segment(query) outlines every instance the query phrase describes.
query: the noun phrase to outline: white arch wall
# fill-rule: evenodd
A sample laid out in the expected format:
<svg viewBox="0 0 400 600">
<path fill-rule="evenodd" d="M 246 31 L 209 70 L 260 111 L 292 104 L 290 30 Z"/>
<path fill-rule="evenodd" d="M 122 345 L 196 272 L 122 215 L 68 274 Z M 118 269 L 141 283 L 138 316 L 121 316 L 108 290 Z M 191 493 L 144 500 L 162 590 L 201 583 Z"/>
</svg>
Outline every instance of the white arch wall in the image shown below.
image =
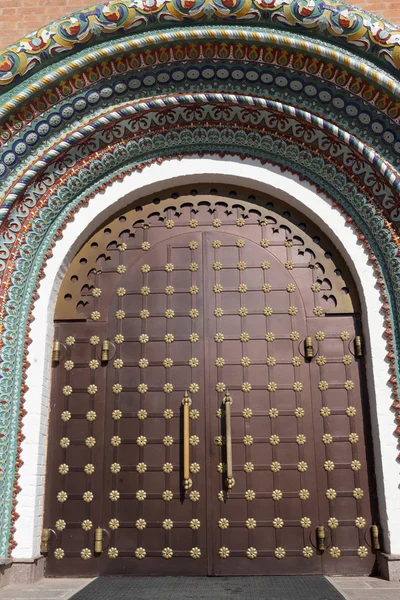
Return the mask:
<svg viewBox="0 0 400 600">
<path fill-rule="evenodd" d="M 265 192 L 295 207 L 315 223 L 328 235 L 347 261 L 357 285 L 363 308 L 367 355 L 367 372 L 370 402 L 374 451 L 381 524 L 384 530 L 386 552 L 400 556 L 400 505 L 398 498 L 400 479 L 396 450 L 397 440 L 393 432 L 395 426 L 390 407 L 392 403 L 391 391 L 387 383 L 389 375 L 385 357 L 387 352 L 383 332 L 385 328 L 382 314 L 380 297 L 375 276 L 367 255 L 354 232 L 337 209 L 332 208 L 330 200 L 319 193 L 308 183 L 271 165 L 262 165 L 257 161 L 228 158 L 194 157 L 181 160 L 166 160 L 161 165 L 155 164 L 128 176 L 121 182 L 115 183 L 90 201 L 88 207 L 80 210 L 66 228 L 61 239 L 57 242 L 45 269 L 45 277 L 40 284 L 38 300 L 35 305 L 28 359 L 30 363 L 27 373 L 26 415 L 24 419 L 22 457 L 24 464 L 20 470 L 20 485 L 22 490 L 18 496 L 17 510 L 20 516 L 16 523 L 15 539 L 18 545 L 13 552 L 13 558 L 18 561 L 36 558 L 39 554 L 40 535 L 42 526 L 51 364 L 51 350 L 53 335 L 53 318 L 56 299 L 66 269 L 76 252 L 92 231 L 115 212 L 136 199 L 174 185 L 203 182 L 224 183 L 246 187 L 251 191 Z"/>
</svg>

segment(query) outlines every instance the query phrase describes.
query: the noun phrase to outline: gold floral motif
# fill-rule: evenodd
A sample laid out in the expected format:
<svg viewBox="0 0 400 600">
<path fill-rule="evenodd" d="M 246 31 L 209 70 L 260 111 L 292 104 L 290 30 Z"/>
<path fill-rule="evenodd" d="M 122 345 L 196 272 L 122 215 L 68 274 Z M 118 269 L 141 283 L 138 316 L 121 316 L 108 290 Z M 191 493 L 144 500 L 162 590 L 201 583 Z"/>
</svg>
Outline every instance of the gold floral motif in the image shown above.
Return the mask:
<svg viewBox="0 0 400 600">
<path fill-rule="evenodd" d="M 291 316 L 293 316 L 297 315 L 298 311 L 298 308 L 294 306 L 289 306 L 288 310 L 288 314 Z"/>
<path fill-rule="evenodd" d="M 325 339 L 325 333 L 321 331 L 319 331 L 315 333 L 315 339 L 318 341 L 324 341 Z"/>
<path fill-rule="evenodd" d="M 214 340 L 218 343 L 222 343 L 224 340 L 224 335 L 221 333 L 216 333 L 214 337 Z"/>
<path fill-rule="evenodd" d="M 98 360 L 94 359 L 93 359 L 89 361 L 89 368 L 92 370 L 94 370 L 98 368 L 100 363 L 99 362 Z"/>
<path fill-rule="evenodd" d="M 174 364 L 172 359 L 170 358 L 165 358 L 163 362 L 163 366 L 166 368 L 171 368 L 173 365 Z"/>
<path fill-rule="evenodd" d="M 339 521 L 334 517 L 330 517 L 327 522 L 328 526 L 330 529 L 334 529 L 338 528 L 339 524 Z"/>
<path fill-rule="evenodd" d="M 309 490 L 305 489 L 301 489 L 299 492 L 299 498 L 302 500 L 307 500 L 310 498 L 310 494 Z"/>
<path fill-rule="evenodd" d="M 195 518 L 190 521 L 189 525 L 192 530 L 196 530 L 200 529 L 201 524 L 200 520 Z"/>
<path fill-rule="evenodd" d="M 147 438 L 144 436 L 138 436 L 136 440 L 137 445 L 140 447 L 144 447 L 147 443 Z"/>
<path fill-rule="evenodd" d="M 245 247 L 245 240 L 241 238 L 238 238 L 236 242 L 236 246 L 239 248 L 241 248 Z"/>
<path fill-rule="evenodd" d="M 173 492 L 169 490 L 165 490 L 162 494 L 162 496 L 163 500 L 167 502 L 172 500 L 173 498 Z"/>
<path fill-rule="evenodd" d="M 287 247 L 292 247 L 293 245 L 293 241 L 290 239 L 288 238 L 284 240 L 284 246 Z"/>
<path fill-rule="evenodd" d="M 336 546 L 334 546 L 330 548 L 329 552 L 331 557 L 336 559 L 340 558 L 341 554 L 341 550 Z"/>
<path fill-rule="evenodd" d="M 164 530 L 171 530 L 173 527 L 173 521 L 170 519 L 165 519 L 162 525 Z"/>
<path fill-rule="evenodd" d="M 197 219 L 190 219 L 189 224 L 189 225 L 191 228 L 195 228 L 197 227 L 199 223 Z"/>
<path fill-rule="evenodd" d="M 163 387 L 163 391 L 166 393 L 171 393 L 173 390 L 174 389 L 172 384 L 170 383 L 165 383 Z"/>
<path fill-rule="evenodd" d="M 217 228 L 221 227 L 222 223 L 221 219 L 217 218 L 214 218 L 212 222 L 213 227 Z"/>
<path fill-rule="evenodd" d="M 54 551 L 54 557 L 58 560 L 60 560 L 64 558 L 65 553 L 63 549 L 61 548 L 56 548 Z"/>
<path fill-rule="evenodd" d="M 63 387 L 62 390 L 63 395 L 68 396 L 72 394 L 73 390 L 71 386 L 69 385 L 67 385 Z"/>
<path fill-rule="evenodd" d="M 244 408 L 242 412 L 243 417 L 246 419 L 250 419 L 252 416 L 253 412 L 251 408 Z"/>
<path fill-rule="evenodd" d="M 61 503 L 62 503 L 66 502 L 68 498 L 68 494 L 64 491 L 59 491 L 57 495 L 57 500 Z"/>
<path fill-rule="evenodd" d="M 270 436 L 269 440 L 270 444 L 275 446 L 279 444 L 280 442 L 280 437 L 277 435 L 274 434 Z"/>
<path fill-rule="evenodd" d="M 219 556 L 223 559 L 229 558 L 230 552 L 228 548 L 224 546 L 224 547 L 219 548 L 219 552 L 218 550 Z"/>
<path fill-rule="evenodd" d="M 175 224 L 173 220 L 171 219 L 167 219 L 165 222 L 165 224 L 166 228 L 171 229 L 173 228 Z"/>
<path fill-rule="evenodd" d="M 189 264 L 189 269 L 191 272 L 195 272 L 198 271 L 199 267 L 199 265 L 197 263 L 193 262 Z"/>
<path fill-rule="evenodd" d="M 283 498 L 283 494 L 281 490 L 277 489 L 276 489 L 272 491 L 272 497 L 274 501 L 279 501 Z"/>
<path fill-rule="evenodd" d="M 172 472 L 173 471 L 173 467 L 172 463 L 168 462 L 163 464 L 163 472 L 166 474 L 168 474 Z"/>
<path fill-rule="evenodd" d="M 352 356 L 350 355 L 344 355 L 342 360 L 343 364 L 348 365 L 352 364 L 353 360 Z"/>
<path fill-rule="evenodd" d="M 299 332 L 295 331 L 292 331 L 289 336 L 292 341 L 298 341 L 300 339 L 300 335 Z"/>
<path fill-rule="evenodd" d="M 245 219 L 241 217 L 237 219 L 236 220 L 236 225 L 239 227 L 243 227 L 245 224 Z"/>
<path fill-rule="evenodd" d="M 121 393 L 123 388 L 122 388 L 121 384 L 117 383 L 112 386 L 112 390 L 114 394 L 118 394 Z"/>
<path fill-rule="evenodd" d="M 295 381 L 297 382 L 294 382 L 292 387 L 295 392 L 301 392 L 303 389 L 303 384 L 301 382 Z"/>
<path fill-rule="evenodd" d="M 190 492 L 189 497 L 192 502 L 197 502 L 200 498 L 200 493 L 198 491 L 194 490 Z"/>
<path fill-rule="evenodd" d="M 248 289 L 248 286 L 246 284 L 242 283 L 238 285 L 238 292 L 241 293 L 246 293 Z"/>
<path fill-rule="evenodd" d="M 351 444 L 355 444 L 359 441 L 359 437 L 357 433 L 350 433 L 349 438 L 348 436 L 349 441 Z"/>
<path fill-rule="evenodd" d="M 257 558 L 257 549 L 253 547 L 249 547 L 246 551 L 246 555 L 248 559 L 253 560 Z"/>
<path fill-rule="evenodd" d="M 362 489 L 360 488 L 355 488 L 353 491 L 353 497 L 358 500 L 362 499 L 364 495 L 364 493 Z"/>
<path fill-rule="evenodd" d="M 149 336 L 146 334 L 141 334 L 139 337 L 139 342 L 143 344 L 146 344 L 149 340 Z"/>
<path fill-rule="evenodd" d="M 251 363 L 251 361 L 249 357 L 245 356 L 246 357 L 242 357 L 241 361 L 241 365 L 245 367 L 248 367 Z"/>
<path fill-rule="evenodd" d="M 69 421 L 70 420 L 72 415 L 71 415 L 70 411 L 63 411 L 61 414 L 61 420 L 65 422 Z"/>
<path fill-rule="evenodd" d="M 344 388 L 348 391 L 350 391 L 354 389 L 355 385 L 353 381 L 349 380 L 346 380 L 344 384 Z"/>
<path fill-rule="evenodd" d="M 221 284 L 217 284 L 213 286 L 213 289 L 214 293 L 221 293 L 223 290 L 223 286 Z"/>
<path fill-rule="evenodd" d="M 297 444 L 302 445 L 304 445 L 306 442 L 306 436 L 303 434 L 299 434 L 296 436 L 296 440 Z"/>
<path fill-rule="evenodd" d="M 111 518 L 108 524 L 110 529 L 115 530 L 119 528 L 119 523 L 118 519 L 115 518 Z"/>
<path fill-rule="evenodd" d="M 80 555 L 83 560 L 87 560 L 91 558 L 92 554 L 90 549 L 89 548 L 85 548 L 81 550 Z"/>
<path fill-rule="evenodd" d="M 326 497 L 330 500 L 334 500 L 336 498 L 337 494 L 336 490 L 332 488 L 328 488 L 325 493 Z"/>
<path fill-rule="evenodd" d="M 200 464 L 196 462 L 190 464 L 190 472 L 193 474 L 198 474 L 200 471 Z"/>
<path fill-rule="evenodd" d="M 328 390 L 329 386 L 328 382 L 324 380 L 323 380 L 318 383 L 318 387 L 321 391 L 325 391 Z"/>
<path fill-rule="evenodd" d="M 91 384 L 87 387 L 87 392 L 91 395 L 95 395 L 98 390 L 97 386 L 95 384 Z"/>
<path fill-rule="evenodd" d="M 89 531 L 92 529 L 93 525 L 92 521 L 88 519 L 86 519 L 82 522 L 81 526 L 84 531 Z"/>
<path fill-rule="evenodd" d="M 69 447 L 70 443 L 70 442 L 69 438 L 65 437 L 64 437 L 60 439 L 60 445 L 62 448 L 66 448 Z"/>
<path fill-rule="evenodd" d="M 221 382 L 217 382 L 215 388 L 217 392 L 224 392 L 226 390 L 226 386 L 225 383 Z"/>
<path fill-rule="evenodd" d="M 85 439 L 85 445 L 89 448 L 93 448 L 95 446 L 96 442 L 95 438 L 91 436 L 90 436 Z"/>
<path fill-rule="evenodd" d="M 124 319 L 126 315 L 125 311 L 121 310 L 117 310 L 115 314 L 115 317 L 119 320 L 120 320 Z"/>
<path fill-rule="evenodd" d="M 138 366 L 143 369 L 148 367 L 149 363 L 148 359 L 144 358 L 141 358 L 138 363 Z"/>
<path fill-rule="evenodd" d="M 127 244 L 124 242 L 123 242 L 118 245 L 118 250 L 121 252 L 123 252 L 127 250 Z"/>
<path fill-rule="evenodd" d="M 354 471 L 359 471 L 361 468 L 361 462 L 358 460 L 353 460 L 351 463 L 351 469 Z"/>
<path fill-rule="evenodd" d="M 300 472 L 306 472 L 308 468 L 308 466 L 307 462 L 303 461 L 299 461 L 297 466 L 297 470 Z"/>
<path fill-rule="evenodd" d="M 331 409 L 329 407 L 325 406 L 323 406 L 320 410 L 320 415 L 323 417 L 329 417 L 331 414 Z"/>
<path fill-rule="evenodd" d="M 116 490 L 111 490 L 109 494 L 109 499 L 114 502 L 115 501 L 117 501 L 120 497 L 120 493 Z"/>
<path fill-rule="evenodd" d="M 139 462 L 136 466 L 136 471 L 141 474 L 145 473 L 147 470 L 147 465 L 143 462 Z"/>
<path fill-rule="evenodd" d="M 124 274 L 126 271 L 126 266 L 122 264 L 121 264 L 119 265 L 118 265 L 117 269 L 116 269 L 119 274 Z"/>
<path fill-rule="evenodd" d="M 191 250 L 195 250 L 197 249 L 199 244 L 198 243 L 198 242 L 194 240 L 189 243 L 189 247 Z"/>
<path fill-rule="evenodd" d="M 250 338 L 249 334 L 246 332 L 242 332 L 239 337 L 240 341 L 243 342 L 249 342 Z"/>
<path fill-rule="evenodd" d="M 220 357 L 216 359 L 215 364 L 218 367 L 223 367 L 225 364 L 225 359 L 224 359 Z"/>
<path fill-rule="evenodd" d="M 243 438 L 243 443 L 245 446 L 249 446 L 253 444 L 253 436 L 249 435 L 245 435 Z"/>
<path fill-rule="evenodd" d="M 226 463 L 221 463 L 223 462 L 219 463 L 218 463 L 217 467 L 217 471 L 220 473 L 225 473 L 227 468 L 227 467 Z"/>
<path fill-rule="evenodd" d="M 321 306 L 317 306 L 313 308 L 313 314 L 318 317 L 320 317 L 324 315 L 324 314 L 323 310 Z"/>
<path fill-rule="evenodd" d="M 58 470 L 61 475 L 66 475 L 69 471 L 69 466 L 67 464 L 63 463 L 64 464 L 60 464 Z"/>
<path fill-rule="evenodd" d="M 222 518 L 218 520 L 218 525 L 220 529 L 227 529 L 229 527 L 229 523 L 228 519 L 224 518 Z"/>
<path fill-rule="evenodd" d="M 227 495 L 225 491 L 219 491 L 217 495 L 218 500 L 222 502 L 225 502 L 227 499 Z"/>
<path fill-rule="evenodd" d="M 189 315 L 191 318 L 195 318 L 199 317 L 199 313 L 200 314 L 198 309 L 192 309 L 189 311 Z"/>
<path fill-rule="evenodd" d="M 166 272 L 172 272 L 174 269 L 174 265 L 171 263 L 167 263 L 164 268 Z"/>
<path fill-rule="evenodd" d="M 277 384 L 274 382 L 269 382 L 267 386 L 267 390 L 272 393 L 276 392 L 278 388 Z"/>
<path fill-rule="evenodd" d="M 191 383 L 189 386 L 189 391 L 192 393 L 198 393 L 200 388 L 199 389 L 199 385 L 196 383 Z"/>
<path fill-rule="evenodd" d="M 277 361 L 275 357 L 274 357 L 271 356 L 266 358 L 266 364 L 270 367 L 272 367 L 276 365 Z"/>
<path fill-rule="evenodd" d="M 145 420 L 147 417 L 147 411 L 144 409 L 139 409 L 137 413 L 137 418 L 140 420 Z"/>
<path fill-rule="evenodd" d="M 194 357 L 192 357 L 189 361 L 189 366 L 193 368 L 199 366 L 199 359 Z"/>
<path fill-rule="evenodd" d="M 55 524 L 55 529 L 56 527 L 57 531 L 62 531 L 66 528 L 66 524 L 65 520 L 61 519 L 58 519 Z"/>
<path fill-rule="evenodd" d="M 90 491 L 85 491 L 82 496 L 83 500 L 88 503 L 92 501 L 94 497 L 93 493 Z"/>
<path fill-rule="evenodd" d="M 254 491 L 249 489 L 250 490 L 246 490 L 245 495 L 245 499 L 248 501 L 253 501 L 255 499 L 256 495 Z"/>
<path fill-rule="evenodd" d="M 284 548 L 282 547 L 277 547 L 274 552 L 275 557 L 280 560 L 284 558 L 286 556 L 286 552 Z"/>
<path fill-rule="evenodd" d="M 262 261 L 261 264 L 261 266 L 263 270 L 266 270 L 270 269 L 271 265 L 272 264 L 268 261 Z"/>
<path fill-rule="evenodd" d="M 335 469 L 335 465 L 333 461 L 329 460 L 326 460 L 324 463 L 324 469 L 329 472 L 333 471 Z"/>
<path fill-rule="evenodd" d="M 136 499 L 139 501 L 144 501 L 146 499 L 147 495 L 147 493 L 143 490 L 138 490 L 136 493 Z"/>
<path fill-rule="evenodd" d="M 333 442 L 333 438 L 331 434 L 327 433 L 325 433 L 322 437 L 322 442 L 326 445 L 328 445 L 332 443 Z"/>
<path fill-rule="evenodd" d="M 321 291 L 321 287 L 320 283 L 316 282 L 311 285 L 311 290 L 315 293 L 317 293 Z"/>
<path fill-rule="evenodd" d="M 306 546 L 302 549 L 302 553 L 303 557 L 307 558 L 311 558 L 313 556 L 314 552 L 312 547 L 310 546 Z"/>
<path fill-rule="evenodd" d="M 189 441 L 190 445 L 195 446 L 199 445 L 200 441 L 200 440 L 199 436 L 195 435 L 191 435 L 189 439 Z"/>
<path fill-rule="evenodd" d="M 149 273 L 151 269 L 150 265 L 148 264 L 143 264 L 141 268 L 142 273 Z"/>
<path fill-rule="evenodd" d="M 270 244 L 269 240 L 266 238 L 262 238 L 260 241 L 260 246 L 263 248 L 268 248 Z"/>
<path fill-rule="evenodd" d="M 109 558 L 113 559 L 117 558 L 119 553 L 117 548 L 115 547 L 110 547 L 107 552 Z"/>
<path fill-rule="evenodd" d="M 271 471 L 274 472 L 279 472 L 281 469 L 281 464 L 277 461 L 273 461 L 270 466 Z"/>
<path fill-rule="evenodd" d="M 175 290 L 174 291 L 174 287 L 170 285 L 167 285 L 164 290 L 166 295 L 173 295 Z"/>
<path fill-rule="evenodd" d="M 268 317 L 273 315 L 273 309 L 271 307 L 267 306 L 263 308 L 263 314 Z"/>
<path fill-rule="evenodd" d="M 346 413 L 348 417 L 352 417 L 356 416 L 357 412 L 356 408 L 352 406 L 350 406 L 346 409 Z"/>
<path fill-rule="evenodd" d="M 273 519 L 272 523 L 274 528 L 279 529 L 283 528 L 284 526 L 284 522 L 282 518 L 278 517 L 277 517 Z"/>
<path fill-rule="evenodd" d="M 189 340 L 191 343 L 195 343 L 199 341 L 199 335 L 196 333 L 191 333 L 189 336 Z"/>
<path fill-rule="evenodd" d="M 244 382 L 241 387 L 242 391 L 246 393 L 250 392 L 252 388 L 251 384 L 248 382 Z"/>
<path fill-rule="evenodd" d="M 295 266 L 295 263 L 292 261 L 290 260 L 285 262 L 285 268 L 288 270 L 293 270 Z"/>
<path fill-rule="evenodd" d="M 173 318 L 175 314 L 174 310 L 170 309 L 167 309 L 164 314 L 167 319 L 171 319 Z"/>
<path fill-rule="evenodd" d="M 327 362 L 327 360 L 325 356 L 320 355 L 320 356 L 317 357 L 316 362 L 319 366 L 324 366 Z"/>
<path fill-rule="evenodd" d="M 294 412 L 294 415 L 298 418 L 303 418 L 305 416 L 305 412 L 304 408 L 300 407 L 297 407 Z"/>
<path fill-rule="evenodd" d="M 247 529 L 252 530 L 256 528 L 257 524 L 256 520 L 253 518 L 248 518 L 246 521 L 246 525 Z"/>
<path fill-rule="evenodd" d="M 141 319 L 146 319 L 150 316 L 150 312 L 146 309 L 142 309 L 139 314 Z"/>
<path fill-rule="evenodd" d="M 217 317 L 222 317 L 224 314 L 224 312 L 222 308 L 216 308 L 214 311 L 214 315 Z"/>
<path fill-rule="evenodd" d="M 93 464 L 89 463 L 85 465 L 84 470 L 85 474 L 90 475 L 94 473 L 95 471 L 95 466 Z"/>
<path fill-rule="evenodd" d="M 212 243 L 212 247 L 215 249 L 219 249 L 222 245 L 222 242 L 219 240 L 214 240 Z"/>
<path fill-rule="evenodd" d="M 116 474 L 120 472 L 121 470 L 121 465 L 118 463 L 112 463 L 110 466 L 110 471 L 114 474 Z"/>
<path fill-rule="evenodd" d="M 119 297 L 123 297 L 126 293 L 126 289 L 122 287 L 118 287 L 116 292 Z"/>
<path fill-rule="evenodd" d="M 251 462 L 246 462 L 243 468 L 246 473 L 252 473 L 254 470 L 254 464 Z"/>
<path fill-rule="evenodd" d="M 201 552 L 200 548 L 196 547 L 192 547 L 190 551 L 190 555 L 192 559 L 199 559 L 201 556 Z"/>
<path fill-rule="evenodd" d="M 75 338 L 72 336 L 68 336 L 65 340 L 65 342 L 67 346 L 71 346 L 74 345 L 75 341 Z"/>
<path fill-rule="evenodd" d="M 361 558 L 365 558 L 367 557 L 369 552 L 367 547 L 365 546 L 360 546 L 357 551 L 358 556 Z"/>
<path fill-rule="evenodd" d="M 64 369 L 68 371 L 72 370 L 74 367 L 74 362 L 70 360 L 68 360 L 64 362 Z"/>
<path fill-rule="evenodd" d="M 122 344 L 124 341 L 124 336 L 121 334 L 116 334 L 114 338 L 114 342 L 117 344 Z"/>
<path fill-rule="evenodd" d="M 167 343 L 172 343 L 174 340 L 174 335 L 170 333 L 167 333 L 164 337 L 164 341 Z"/>
<path fill-rule="evenodd" d="M 199 418 L 200 414 L 198 410 L 196 409 L 191 409 L 189 413 L 190 419 L 195 420 Z"/>
<path fill-rule="evenodd" d="M 350 338 L 350 333 L 347 331 L 345 330 L 340 333 L 340 337 L 342 340 L 343 341 L 348 341 Z"/>
<path fill-rule="evenodd" d="M 302 528 L 310 528 L 312 523 L 310 518 L 306 517 L 302 517 L 300 520 L 300 524 Z"/>
<path fill-rule="evenodd" d="M 267 332 L 267 334 L 265 336 L 266 341 L 269 342 L 273 342 L 275 339 L 275 334 L 271 332 Z"/>
<path fill-rule="evenodd" d="M 237 264 L 237 269 L 240 270 L 245 270 L 247 266 L 246 263 L 247 262 L 241 261 L 240 260 Z"/>
<path fill-rule="evenodd" d="M 355 526 L 360 529 L 364 528 L 366 525 L 366 519 L 362 517 L 357 517 L 355 520 Z"/>
<path fill-rule="evenodd" d="M 295 284 L 291 283 L 286 286 L 286 288 L 287 292 L 292 293 L 296 291 L 296 289 L 297 289 Z"/>
<path fill-rule="evenodd" d="M 146 550 L 142 547 L 138 547 L 135 551 L 135 557 L 140 560 L 144 559 L 146 556 Z"/>
</svg>

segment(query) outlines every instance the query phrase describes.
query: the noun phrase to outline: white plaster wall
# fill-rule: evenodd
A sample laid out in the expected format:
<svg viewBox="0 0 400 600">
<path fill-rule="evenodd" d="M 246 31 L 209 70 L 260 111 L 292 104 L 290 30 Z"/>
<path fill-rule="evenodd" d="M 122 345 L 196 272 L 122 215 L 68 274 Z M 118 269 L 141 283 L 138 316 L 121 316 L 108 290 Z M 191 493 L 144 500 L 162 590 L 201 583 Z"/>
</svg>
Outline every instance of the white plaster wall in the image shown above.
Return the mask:
<svg viewBox="0 0 400 600">
<path fill-rule="evenodd" d="M 282 173 L 279 168 L 253 161 L 228 158 L 223 160 L 211 157 L 167 160 L 160 165 L 150 166 L 125 178 L 91 200 L 88 207 L 82 209 L 68 225 L 61 240 L 57 242 L 52 257 L 48 262 L 39 291 L 40 297 L 35 306 L 28 360 L 31 364 L 28 370 L 26 404 L 27 415 L 24 420 L 22 455 L 24 464 L 20 471 L 20 491 L 17 509 L 21 517 L 17 520 L 15 538 L 18 544 L 12 556 L 19 559 L 38 557 L 43 515 L 43 506 L 50 383 L 50 356 L 53 334 L 53 317 L 56 298 L 66 268 L 80 246 L 95 228 L 116 211 L 140 197 L 159 191 L 167 186 L 198 182 L 229 183 L 246 187 L 250 190 L 266 192 L 294 206 L 317 224 L 333 241 L 349 264 L 356 282 L 363 305 L 364 331 L 367 337 L 367 364 L 373 438 L 381 520 L 385 537 L 385 551 L 400 555 L 400 513 L 399 490 L 400 485 L 399 466 L 396 462 L 396 439 L 393 433 L 395 426 L 391 410 L 391 393 L 387 384 L 388 370 L 385 360 L 386 346 L 383 336 L 384 326 L 378 289 L 372 267 L 367 263 L 367 256 L 354 233 L 339 212 L 331 207 L 331 201 L 315 191 L 312 186 L 289 173 Z"/>
</svg>

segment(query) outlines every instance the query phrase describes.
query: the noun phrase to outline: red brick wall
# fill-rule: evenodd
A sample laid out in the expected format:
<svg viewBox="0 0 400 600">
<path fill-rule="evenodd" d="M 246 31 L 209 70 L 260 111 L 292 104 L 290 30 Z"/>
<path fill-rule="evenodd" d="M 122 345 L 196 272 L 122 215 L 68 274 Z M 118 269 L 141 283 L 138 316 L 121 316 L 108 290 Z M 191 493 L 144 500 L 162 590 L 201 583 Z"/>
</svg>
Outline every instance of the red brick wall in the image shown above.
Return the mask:
<svg viewBox="0 0 400 600">
<path fill-rule="evenodd" d="M 68 13 L 95 3 L 96 0 L 54 0 L 0 0 L 0 21 L 1 25 L 0 38 L 0 48 L 3 48 L 29 33 Z M 354 4 L 400 25 L 400 0 L 355 0 Z"/>
</svg>

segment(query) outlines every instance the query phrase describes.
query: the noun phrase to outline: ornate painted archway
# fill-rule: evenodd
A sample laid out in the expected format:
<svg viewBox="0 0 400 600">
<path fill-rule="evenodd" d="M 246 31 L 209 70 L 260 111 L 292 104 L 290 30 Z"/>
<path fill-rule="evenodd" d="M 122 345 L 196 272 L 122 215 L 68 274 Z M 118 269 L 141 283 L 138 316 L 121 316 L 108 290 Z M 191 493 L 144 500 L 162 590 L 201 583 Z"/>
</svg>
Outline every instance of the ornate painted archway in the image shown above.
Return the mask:
<svg viewBox="0 0 400 600">
<path fill-rule="evenodd" d="M 0 556 L 7 556 L 15 545 L 13 537 L 19 491 L 18 482 L 26 384 L 27 355 L 31 315 L 47 257 L 66 223 L 95 193 L 147 165 L 177 157 L 211 155 L 257 159 L 298 175 L 332 199 L 369 253 L 381 292 L 396 419 L 400 420 L 398 396 L 399 266 L 398 254 L 399 206 L 400 115 L 398 70 L 400 66 L 400 31 L 360 10 L 351 10 L 341 3 L 300 0 L 177 1 L 136 3 L 123 1 L 90 7 L 60 20 L 19 41 L 0 55 L 0 88 L 2 92 L 0 178 L 2 193 L 0 243 L 1 295 L 1 449 Z"/>
</svg>

